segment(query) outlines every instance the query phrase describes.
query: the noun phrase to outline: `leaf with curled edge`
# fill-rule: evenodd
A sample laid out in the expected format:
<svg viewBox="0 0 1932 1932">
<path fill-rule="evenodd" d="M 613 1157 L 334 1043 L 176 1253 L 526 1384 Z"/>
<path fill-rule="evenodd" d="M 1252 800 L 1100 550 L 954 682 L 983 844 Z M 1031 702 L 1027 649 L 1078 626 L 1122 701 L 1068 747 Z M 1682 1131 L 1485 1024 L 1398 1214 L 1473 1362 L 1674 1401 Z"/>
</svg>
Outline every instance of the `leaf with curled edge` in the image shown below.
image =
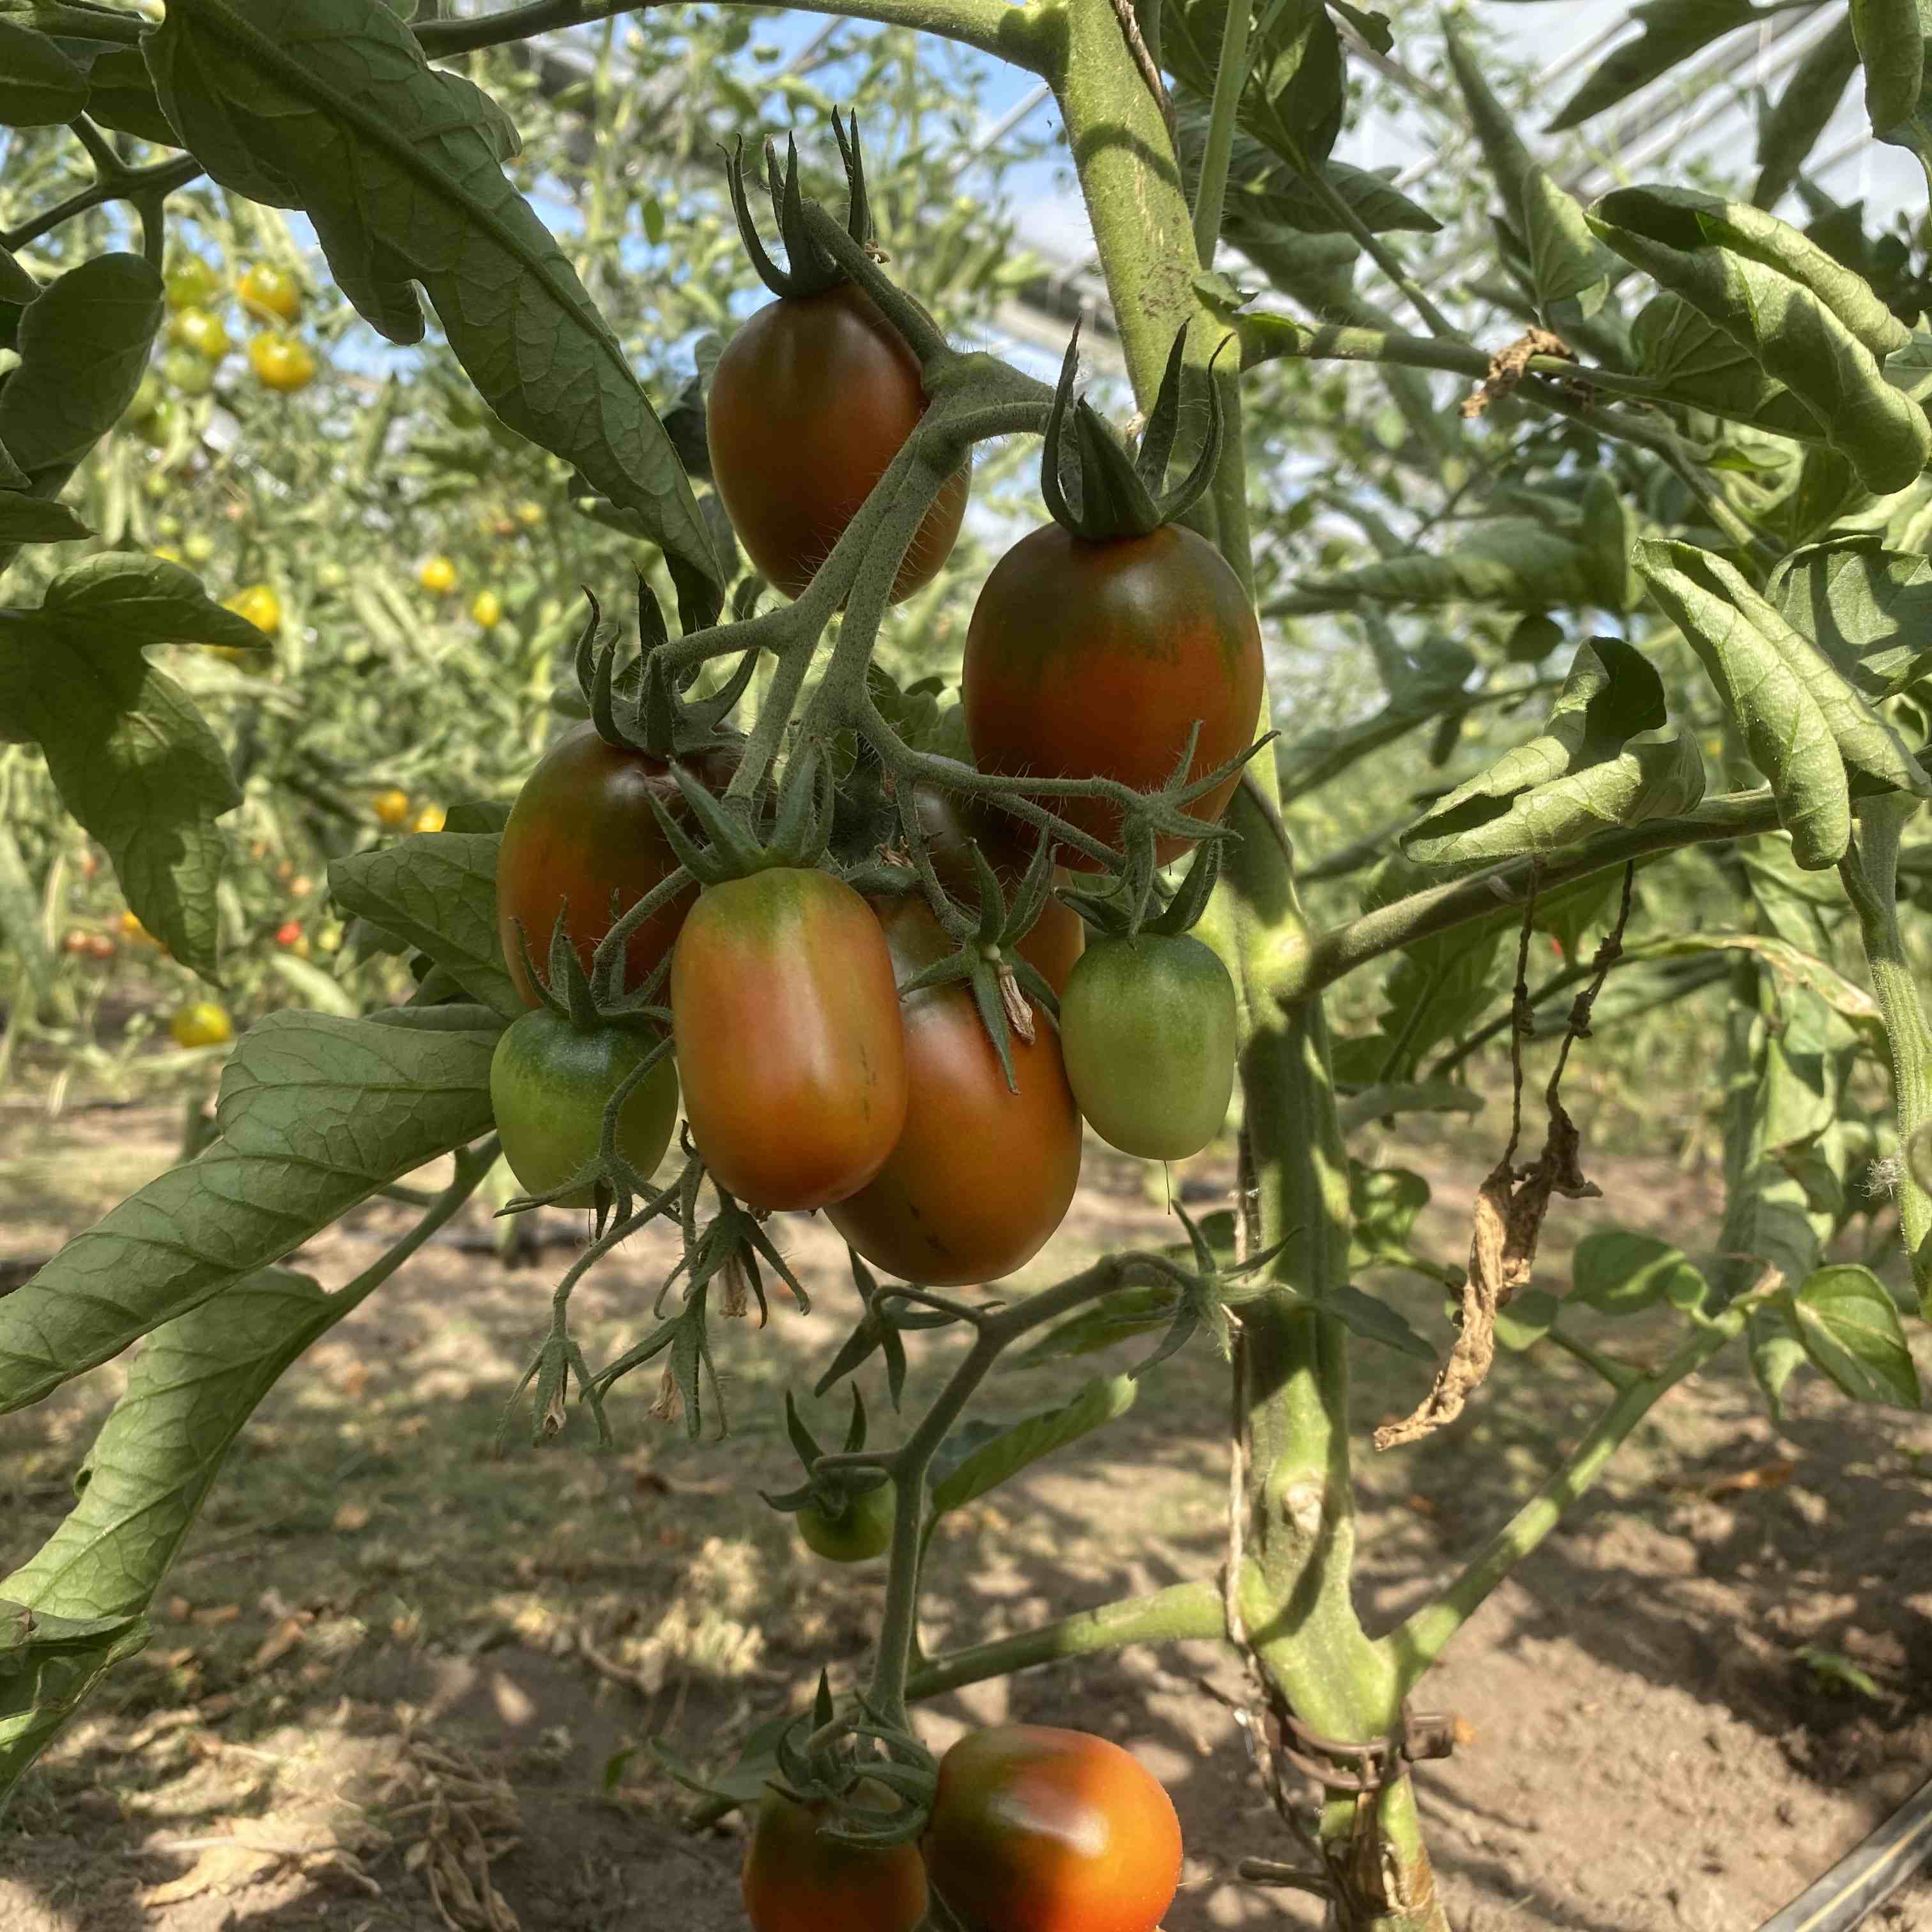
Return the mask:
<svg viewBox="0 0 1932 1932">
<path fill-rule="evenodd" d="M 496 1030 L 425 1031 L 373 1019 L 346 1020 L 311 1012 L 278 1012 L 244 1034 L 225 1067 L 216 1113 L 220 1137 L 196 1158 L 164 1173 L 67 1244 L 27 1282 L 0 1300 L 0 1414 L 22 1407 L 288 1253 L 370 1192 L 488 1131 L 493 1120 L 488 1082 Z"/>
<path fill-rule="evenodd" d="M 309 214 L 338 284 L 364 318 L 392 341 L 412 344 L 424 332 L 418 286 L 427 293 L 459 362 L 504 422 L 572 464 L 604 498 L 638 516 L 677 575 L 721 580 L 715 548 L 677 457 L 620 344 L 545 226 L 502 170 L 520 140 L 502 107 L 465 77 L 430 65 L 407 26 L 378 0 L 177 0 L 144 46 L 163 109 L 214 181 L 251 198 Z"/>
</svg>

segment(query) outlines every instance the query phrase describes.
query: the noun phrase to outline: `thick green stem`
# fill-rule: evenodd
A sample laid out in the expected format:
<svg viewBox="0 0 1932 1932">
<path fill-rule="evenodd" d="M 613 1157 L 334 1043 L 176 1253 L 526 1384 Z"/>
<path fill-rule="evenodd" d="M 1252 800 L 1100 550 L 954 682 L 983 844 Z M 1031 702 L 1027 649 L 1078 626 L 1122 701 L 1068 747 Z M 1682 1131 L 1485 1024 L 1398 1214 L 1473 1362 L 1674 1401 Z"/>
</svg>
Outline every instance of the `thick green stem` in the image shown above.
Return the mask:
<svg viewBox="0 0 1932 1932">
<path fill-rule="evenodd" d="M 1898 1132 L 1902 1148 L 1932 1114 L 1932 1033 L 1906 950 L 1898 916 L 1897 871 L 1900 832 L 1920 805 L 1916 798 L 1894 794 L 1863 802 L 1858 808 L 1859 835 L 1840 866 L 1840 874 L 1858 917 L 1862 940 L 1892 1051 Z M 1932 1200 L 1908 1160 L 1901 1162 L 1898 1182 L 1901 1230 L 1922 1308 L 1932 1318 Z"/>
</svg>

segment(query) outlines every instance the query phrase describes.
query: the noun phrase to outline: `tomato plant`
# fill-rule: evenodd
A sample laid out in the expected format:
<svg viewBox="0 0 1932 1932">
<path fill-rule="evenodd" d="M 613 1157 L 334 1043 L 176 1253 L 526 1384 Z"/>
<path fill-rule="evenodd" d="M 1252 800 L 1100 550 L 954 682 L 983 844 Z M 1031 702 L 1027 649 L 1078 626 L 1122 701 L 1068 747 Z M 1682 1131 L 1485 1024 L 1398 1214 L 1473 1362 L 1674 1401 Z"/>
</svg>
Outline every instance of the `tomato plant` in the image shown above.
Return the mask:
<svg viewBox="0 0 1932 1932">
<path fill-rule="evenodd" d="M 908 1119 L 907 1046 L 890 953 L 877 920 L 862 898 L 826 872 L 774 866 L 706 888 L 679 933 L 672 958 L 670 1002 L 687 1118 L 707 1166 L 720 1185 L 755 1208 L 815 1208 L 845 1200 L 867 1184 L 886 1162 Z"/>
<path fill-rule="evenodd" d="M 224 291 L 224 280 L 219 272 L 202 256 L 192 253 L 170 252 L 165 279 L 166 301 L 169 309 L 176 311 L 205 308 L 219 299 Z"/>
<path fill-rule="evenodd" d="M 924 1852 L 932 1886 L 974 1932 L 1155 1932 L 1178 1888 L 1183 1852 L 1180 1825 L 1166 1790 L 1132 1756 L 1112 1742 L 1080 1731 L 1012 1724 L 968 1733 L 942 1759 Z"/>
<path fill-rule="evenodd" d="M 819 1828 L 830 1816 L 825 1804 L 805 1804 L 773 1786 L 760 1798 L 743 1866 L 741 1888 L 753 1932 L 914 1932 L 924 1918 L 928 1897 L 925 1871 L 917 1847 L 908 1844 L 882 1850 L 852 1845 L 825 1836 Z"/>
<path fill-rule="evenodd" d="M 1011 1049 L 1016 1090 L 1012 1091 L 970 994 L 954 985 L 912 992 L 904 1002 L 904 1051 L 910 1097 L 903 1128 L 874 1180 L 827 1210 L 830 1222 L 856 1252 L 891 1273 L 932 1287 L 997 1280 L 1026 1264 L 1059 1226 L 1074 1196 L 1081 1167 L 1081 1125 L 1054 1030 L 1041 1020 L 1030 1044 L 1016 1040 Z M 950 950 L 937 922 L 922 902 L 907 899 L 882 913 L 896 972 L 907 980 Z"/>
<path fill-rule="evenodd" d="M 226 601 L 226 606 L 272 638 L 279 634 L 282 622 L 282 607 L 278 592 L 269 585 L 258 584 L 244 587 Z"/>
<path fill-rule="evenodd" d="M 505 1157 L 526 1193 L 550 1198 L 560 1207 L 590 1206 L 596 1192 L 592 1182 L 560 1192 L 598 1157 L 607 1106 L 650 1052 L 651 1042 L 635 1031 L 614 1026 L 585 1028 L 544 1008 L 524 1015 L 501 1034 L 492 1058 L 489 1077 L 491 1104 Z M 614 1141 L 618 1154 L 647 1180 L 663 1160 L 676 1119 L 679 1090 L 676 1070 L 668 1056 L 662 1058 L 625 1099 L 617 1115 Z"/>
<path fill-rule="evenodd" d="M 686 812 L 667 762 L 632 748 L 612 746 L 588 723 L 572 728 L 545 754 L 520 791 L 503 832 L 498 860 L 498 915 L 502 948 L 521 998 L 531 1005 L 537 998 L 523 963 L 524 946 L 542 968 L 560 915 L 586 971 L 596 946 L 617 916 L 666 880 L 677 864 L 653 808 L 653 801 L 680 818 Z M 632 987 L 643 984 L 668 953 L 697 896 L 694 886 L 645 920 L 626 942 L 626 973 Z M 736 756 L 723 749 L 697 757 L 693 769 L 722 792 L 736 768 Z"/>
</svg>

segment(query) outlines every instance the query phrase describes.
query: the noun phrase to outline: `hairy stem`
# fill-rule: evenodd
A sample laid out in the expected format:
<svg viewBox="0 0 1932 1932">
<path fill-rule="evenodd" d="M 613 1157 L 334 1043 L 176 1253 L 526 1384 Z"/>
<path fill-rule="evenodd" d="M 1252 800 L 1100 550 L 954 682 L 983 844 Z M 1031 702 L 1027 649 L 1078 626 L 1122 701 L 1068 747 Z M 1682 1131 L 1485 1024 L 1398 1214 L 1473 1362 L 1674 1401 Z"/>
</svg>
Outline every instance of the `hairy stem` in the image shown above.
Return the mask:
<svg viewBox="0 0 1932 1932">
<path fill-rule="evenodd" d="M 1892 1050 L 1898 1135 L 1901 1147 L 1909 1147 L 1916 1132 L 1932 1114 L 1932 1033 L 1904 943 L 1898 915 L 1897 880 L 1899 841 L 1904 826 L 1919 808 L 1918 799 L 1895 794 L 1864 801 L 1858 808 L 1858 836 L 1840 866 L 1841 877 L 1857 915 L 1862 940 Z M 1932 1201 L 1908 1160 L 1901 1162 L 1898 1182 L 1901 1231 L 1922 1309 L 1932 1316 Z"/>
</svg>

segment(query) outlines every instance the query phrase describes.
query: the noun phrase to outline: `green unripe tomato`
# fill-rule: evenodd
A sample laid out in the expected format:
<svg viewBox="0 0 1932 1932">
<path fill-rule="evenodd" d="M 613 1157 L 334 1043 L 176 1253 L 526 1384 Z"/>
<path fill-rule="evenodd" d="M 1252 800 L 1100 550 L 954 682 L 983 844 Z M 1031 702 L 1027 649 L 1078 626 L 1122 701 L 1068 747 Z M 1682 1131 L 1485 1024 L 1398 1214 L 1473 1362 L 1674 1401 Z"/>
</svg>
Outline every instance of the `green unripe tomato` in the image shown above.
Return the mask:
<svg viewBox="0 0 1932 1932">
<path fill-rule="evenodd" d="M 169 326 L 170 340 L 176 344 L 212 363 L 219 362 L 230 352 L 232 344 L 220 316 L 208 309 L 190 306 L 174 315 Z"/>
<path fill-rule="evenodd" d="M 171 260 L 164 278 L 168 308 L 173 312 L 203 306 L 218 298 L 223 292 L 223 278 L 214 266 L 200 256 L 189 253 Z"/>
<path fill-rule="evenodd" d="M 493 1107 L 505 1156 L 520 1186 L 530 1195 L 546 1194 L 568 1181 L 597 1156 L 605 1108 L 620 1084 L 647 1054 L 649 1044 L 636 1032 L 614 1027 L 583 1030 L 547 1009 L 538 1009 L 516 1020 L 502 1036 L 493 1057 L 490 1082 Z M 616 1149 L 641 1175 L 656 1170 L 668 1146 L 678 1110 L 678 1081 L 672 1058 L 667 1054 L 626 1099 L 617 1120 Z M 563 1196 L 554 1204 L 571 1208 L 593 1204 L 595 1186 L 585 1185 Z"/>
<path fill-rule="evenodd" d="M 884 1483 L 850 1498 L 844 1513 L 836 1518 L 815 1504 L 808 1504 L 798 1511 L 796 1518 L 800 1538 L 814 1553 L 830 1561 L 848 1563 L 866 1561 L 884 1554 L 891 1544 L 896 1506 L 896 1486 L 890 1477 Z"/>
<path fill-rule="evenodd" d="M 1147 1159 L 1179 1160 L 1201 1151 L 1222 1129 L 1230 1104 L 1235 1068 L 1237 1012 L 1234 988 L 1224 965 L 1208 946 L 1192 936 L 1142 933 L 1132 940 L 1112 938 L 1090 944 L 1073 968 L 1060 998 L 1060 1040 L 1070 1084 L 1082 1112 L 1100 1137 L 1124 1152 Z"/>
<path fill-rule="evenodd" d="M 161 367 L 164 376 L 172 387 L 182 396 L 201 397 L 208 394 L 214 381 L 213 365 L 195 353 L 185 350 L 172 350 L 164 358 Z"/>
</svg>

